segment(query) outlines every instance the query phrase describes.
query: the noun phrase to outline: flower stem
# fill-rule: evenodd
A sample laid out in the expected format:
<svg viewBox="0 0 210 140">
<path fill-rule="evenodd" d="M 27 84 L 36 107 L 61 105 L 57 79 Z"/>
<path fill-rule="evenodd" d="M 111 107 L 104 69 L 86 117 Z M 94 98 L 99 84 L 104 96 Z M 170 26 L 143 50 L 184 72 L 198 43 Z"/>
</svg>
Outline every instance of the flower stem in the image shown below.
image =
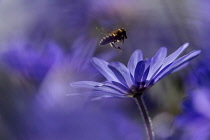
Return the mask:
<svg viewBox="0 0 210 140">
<path fill-rule="evenodd" d="M 152 128 L 152 123 L 147 111 L 147 110 L 142 98 L 142 95 L 139 95 L 135 96 L 135 99 L 140 111 L 141 111 L 141 114 L 144 120 L 147 133 L 148 137 L 148 140 L 154 140 L 154 134 Z"/>
</svg>

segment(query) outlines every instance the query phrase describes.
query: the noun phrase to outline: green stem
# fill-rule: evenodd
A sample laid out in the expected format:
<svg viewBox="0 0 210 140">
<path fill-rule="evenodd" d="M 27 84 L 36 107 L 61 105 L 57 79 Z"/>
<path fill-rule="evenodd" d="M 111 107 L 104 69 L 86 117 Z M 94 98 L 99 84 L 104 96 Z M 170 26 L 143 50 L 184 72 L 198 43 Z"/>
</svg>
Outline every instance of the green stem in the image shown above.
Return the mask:
<svg viewBox="0 0 210 140">
<path fill-rule="evenodd" d="M 148 137 L 148 140 L 154 140 L 154 134 L 152 128 L 152 123 L 147 111 L 147 110 L 142 98 L 142 97 L 141 93 L 140 95 L 135 96 L 135 99 L 140 111 L 141 111 L 141 114 L 144 120 L 147 133 Z"/>
</svg>

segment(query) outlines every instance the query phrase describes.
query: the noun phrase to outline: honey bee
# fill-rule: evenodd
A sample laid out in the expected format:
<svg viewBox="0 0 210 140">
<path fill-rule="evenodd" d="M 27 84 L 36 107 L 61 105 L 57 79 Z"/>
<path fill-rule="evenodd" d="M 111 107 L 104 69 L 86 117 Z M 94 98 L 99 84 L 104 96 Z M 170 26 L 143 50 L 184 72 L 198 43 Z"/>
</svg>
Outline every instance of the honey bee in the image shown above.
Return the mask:
<svg viewBox="0 0 210 140">
<path fill-rule="evenodd" d="M 117 49 L 121 51 L 121 47 L 120 47 L 114 44 L 117 42 L 119 42 L 124 43 L 124 39 L 127 39 L 126 33 L 126 29 L 122 28 L 118 29 L 113 31 L 109 34 L 104 37 L 100 40 L 99 45 L 103 45 L 110 44 L 110 46 Z"/>
</svg>

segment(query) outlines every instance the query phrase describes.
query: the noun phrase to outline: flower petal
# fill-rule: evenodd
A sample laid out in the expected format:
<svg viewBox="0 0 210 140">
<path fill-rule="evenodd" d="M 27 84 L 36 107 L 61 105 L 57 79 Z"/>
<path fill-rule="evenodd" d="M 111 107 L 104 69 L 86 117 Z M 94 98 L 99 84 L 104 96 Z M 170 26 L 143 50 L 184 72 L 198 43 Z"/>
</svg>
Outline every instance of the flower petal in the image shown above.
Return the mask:
<svg viewBox="0 0 210 140">
<path fill-rule="evenodd" d="M 140 84 L 141 80 L 142 77 L 144 72 L 145 66 L 145 61 L 139 61 L 137 64 L 135 71 L 134 78 L 137 85 L 138 86 Z"/>
<path fill-rule="evenodd" d="M 102 91 L 115 94 L 122 95 L 126 93 L 128 93 L 124 91 L 118 87 L 112 84 L 108 83 L 103 83 L 91 81 L 81 81 L 77 82 L 73 82 L 69 84 L 73 87 L 82 88 L 86 88 L 99 91 Z"/>
<path fill-rule="evenodd" d="M 145 61 L 145 68 L 146 70 L 149 66 L 150 67 L 152 59 L 150 58 L 146 58 Z"/>
<path fill-rule="evenodd" d="M 124 77 L 121 73 L 122 72 L 117 71 L 119 70 L 113 66 L 109 65 L 108 66 L 110 69 L 115 75 L 120 82 L 121 83 L 125 86 L 128 87 L 128 86 Z"/>
<path fill-rule="evenodd" d="M 108 82 L 104 82 L 103 85 L 103 86 L 108 87 L 117 91 L 121 94 L 128 94 L 126 93 L 130 90 L 128 89 L 121 84 L 117 82 L 113 81 L 112 82 L 106 81 Z"/>
<path fill-rule="evenodd" d="M 154 78 L 155 82 L 153 83 L 155 83 L 167 75 L 178 69 L 180 69 L 180 67 L 184 68 L 182 67 L 192 59 L 199 55 L 201 51 L 199 50 L 196 51 L 193 51 L 183 56 L 175 61 L 165 69 L 164 69 L 157 74 Z"/>
<path fill-rule="evenodd" d="M 102 84 L 100 82 L 90 81 L 79 81 L 77 82 L 72 82 L 71 81 L 70 86 L 75 87 L 88 88 L 92 89 L 94 86 Z"/>
<path fill-rule="evenodd" d="M 167 54 L 167 48 L 163 47 L 162 48 L 161 47 L 152 59 L 151 61 L 149 75 L 148 73 L 147 80 L 148 80 L 158 71 L 162 64 L 163 65 L 164 65 L 163 62 Z"/>
<path fill-rule="evenodd" d="M 190 62 L 186 62 L 182 64 L 178 67 L 173 69 L 172 73 L 173 73 L 182 69 L 186 67 L 189 63 Z"/>
<path fill-rule="evenodd" d="M 97 70 L 102 74 L 103 74 L 105 78 L 109 81 L 115 81 L 120 82 L 112 71 L 108 66 L 109 63 L 101 59 L 97 58 L 92 58 L 92 63 Z"/>
<path fill-rule="evenodd" d="M 131 76 L 130 78 L 130 73 L 126 66 L 123 64 L 119 62 L 113 62 L 109 64 L 111 65 L 110 66 L 114 67 L 117 71 L 118 69 L 118 71 L 125 81 L 125 84 L 124 85 L 129 87 L 134 84 L 132 81 Z M 113 72 L 115 73 L 114 70 Z"/>
<path fill-rule="evenodd" d="M 120 95 L 112 94 L 108 94 L 106 95 L 102 95 L 98 97 L 96 97 L 90 100 L 93 101 L 100 100 L 106 98 L 122 98 L 123 99 L 128 98 L 130 97 Z"/>
<path fill-rule="evenodd" d="M 137 63 L 143 59 L 142 51 L 138 49 L 131 55 L 131 57 L 130 58 L 127 66 L 131 74 L 134 76 L 134 74 Z"/>
<path fill-rule="evenodd" d="M 129 88 L 127 87 L 126 87 L 120 83 L 113 81 L 111 83 L 122 90 L 124 91 L 122 92 L 127 92 L 125 93 L 129 92 Z"/>
<path fill-rule="evenodd" d="M 150 87 L 156 83 L 155 80 L 157 79 L 156 76 L 159 75 L 167 69 L 171 64 L 167 65 L 169 66 L 164 67 L 164 69 L 163 69 L 159 72 L 155 72 L 158 74 L 154 74 L 151 78 L 146 80 L 146 87 L 150 86 Z"/>
<path fill-rule="evenodd" d="M 148 67 L 145 71 L 142 77 L 141 81 L 142 85 L 145 85 L 147 81 L 146 79 L 147 79 L 150 69 L 150 67 Z"/>
<path fill-rule="evenodd" d="M 186 43 L 183 45 L 174 52 L 171 54 L 164 60 L 163 65 L 161 69 L 163 68 L 174 61 L 184 50 L 188 47 L 189 43 Z"/>
</svg>

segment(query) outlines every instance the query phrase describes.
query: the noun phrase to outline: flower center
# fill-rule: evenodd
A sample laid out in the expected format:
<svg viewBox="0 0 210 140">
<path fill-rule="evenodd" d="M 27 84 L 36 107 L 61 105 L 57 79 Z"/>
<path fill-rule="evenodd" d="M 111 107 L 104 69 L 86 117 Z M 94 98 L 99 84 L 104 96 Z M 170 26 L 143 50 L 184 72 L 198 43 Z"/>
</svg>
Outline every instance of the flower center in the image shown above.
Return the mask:
<svg viewBox="0 0 210 140">
<path fill-rule="evenodd" d="M 141 85 L 137 86 L 132 85 L 130 88 L 130 90 L 128 94 L 129 97 L 133 97 L 138 96 L 143 94 L 143 91 L 147 90 L 146 89 L 146 87 L 142 86 L 145 84 L 139 84 Z"/>
</svg>

